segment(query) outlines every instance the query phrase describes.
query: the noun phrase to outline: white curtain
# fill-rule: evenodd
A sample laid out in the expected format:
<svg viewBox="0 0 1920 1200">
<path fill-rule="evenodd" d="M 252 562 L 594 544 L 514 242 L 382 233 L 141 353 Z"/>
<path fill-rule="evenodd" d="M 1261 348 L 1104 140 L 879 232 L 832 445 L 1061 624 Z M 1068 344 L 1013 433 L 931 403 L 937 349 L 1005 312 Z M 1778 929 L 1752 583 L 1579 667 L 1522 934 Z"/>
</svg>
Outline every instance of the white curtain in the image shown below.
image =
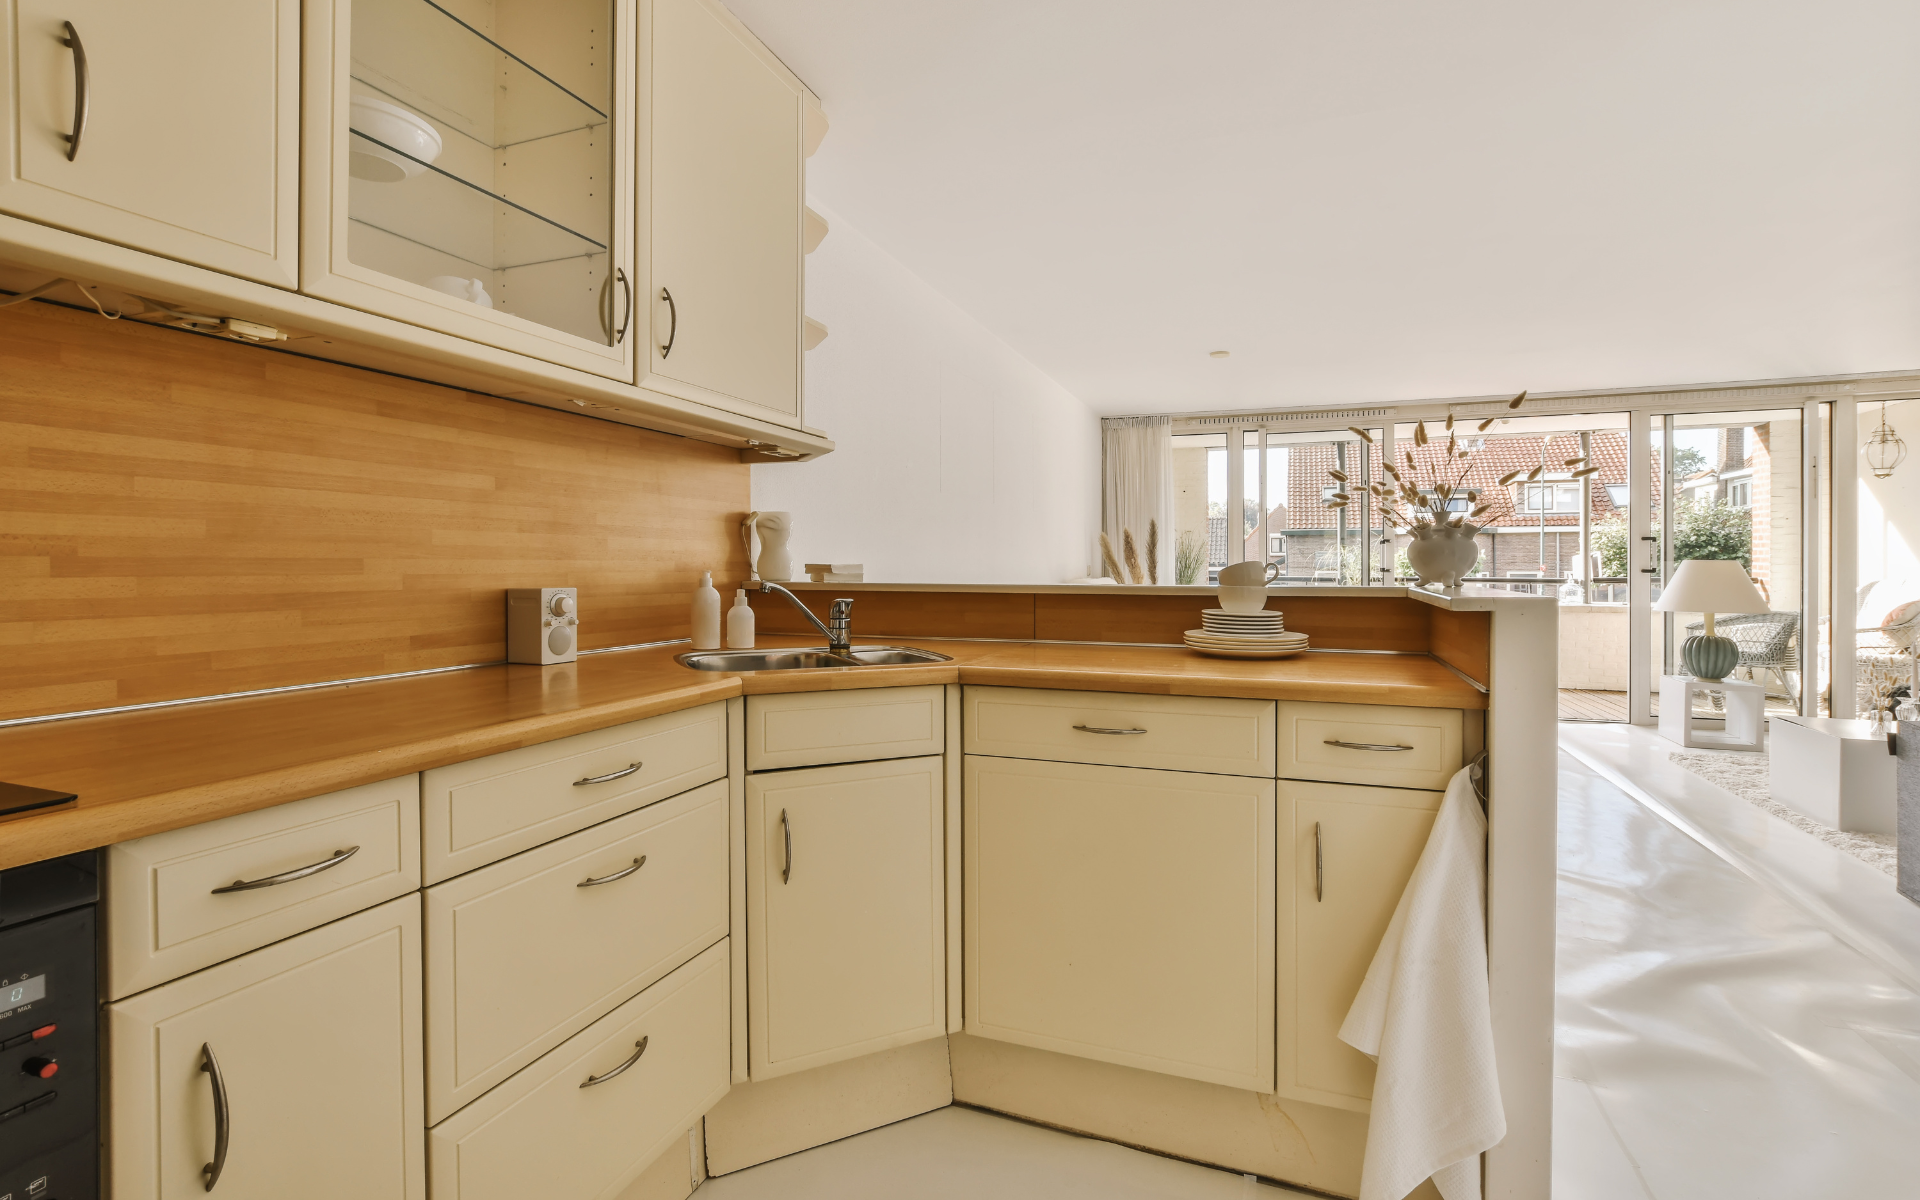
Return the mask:
<svg viewBox="0 0 1920 1200">
<path fill-rule="evenodd" d="M 1124 531 L 1132 531 L 1143 568 L 1148 558 L 1147 546 L 1150 522 L 1158 523 L 1157 579 L 1164 585 L 1174 582 L 1171 567 L 1175 534 L 1171 522 L 1171 416 L 1103 418 L 1103 528 L 1125 573 Z M 1117 582 L 1133 582 L 1125 577 Z"/>
</svg>

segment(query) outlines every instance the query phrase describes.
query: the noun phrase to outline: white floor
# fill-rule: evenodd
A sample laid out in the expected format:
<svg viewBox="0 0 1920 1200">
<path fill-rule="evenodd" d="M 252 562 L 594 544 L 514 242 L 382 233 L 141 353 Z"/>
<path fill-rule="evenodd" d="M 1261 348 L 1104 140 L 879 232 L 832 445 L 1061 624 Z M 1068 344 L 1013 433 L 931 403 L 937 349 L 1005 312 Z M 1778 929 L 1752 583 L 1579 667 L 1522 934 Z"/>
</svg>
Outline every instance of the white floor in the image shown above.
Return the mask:
<svg viewBox="0 0 1920 1200">
<path fill-rule="evenodd" d="M 1920 1196 L 1920 995 L 1785 899 L 1579 761 L 1563 755 L 1561 790 L 1558 992 L 1556 1045 L 1555 1200 L 1821 1200 Z M 1884 876 L 1775 820 L 1823 852 L 1885 880 Z"/>
<path fill-rule="evenodd" d="M 1586 727 L 1582 759 L 1562 757 L 1554 1200 L 1871 1200 L 1920 1196 L 1920 998 L 1901 970 L 1910 918 L 1920 947 L 1920 914 L 1882 905 L 1883 895 L 1847 867 L 1885 877 L 1670 764 L 1647 732 Z M 699 1200 L 1233 1200 L 1302 1195 L 1213 1170 L 962 1109 L 947 1109 L 708 1182 Z M 1807 846 L 1750 821 L 1748 813 L 1780 826 Z M 1849 915 L 1846 939 L 1833 933 L 1835 912 Z M 1890 959 L 1885 964 L 1859 950 L 1863 940 Z M 1708 828 L 1740 849 L 1705 839 Z"/>
<path fill-rule="evenodd" d="M 708 1181 L 696 1194 L 696 1200 L 1256 1200 L 1277 1200 L 1304 1195 L 1225 1172 L 952 1106 L 845 1140 Z"/>
</svg>

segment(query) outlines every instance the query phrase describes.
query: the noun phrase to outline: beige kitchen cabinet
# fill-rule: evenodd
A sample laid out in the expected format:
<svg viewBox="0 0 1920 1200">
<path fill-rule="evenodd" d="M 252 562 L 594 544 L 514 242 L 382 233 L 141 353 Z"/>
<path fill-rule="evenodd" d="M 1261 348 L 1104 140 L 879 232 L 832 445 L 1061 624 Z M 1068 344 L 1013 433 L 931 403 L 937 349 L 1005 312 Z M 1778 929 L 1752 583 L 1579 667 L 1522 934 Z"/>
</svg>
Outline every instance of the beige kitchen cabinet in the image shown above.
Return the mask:
<svg viewBox="0 0 1920 1200">
<path fill-rule="evenodd" d="M 1364 1112 L 1369 1105 L 1375 1068 L 1371 1060 L 1336 1037 L 1426 842 L 1443 793 L 1409 789 L 1284 781 L 1278 786 L 1281 839 L 1278 1091 L 1286 1096 Z"/>
<path fill-rule="evenodd" d="M 943 760 L 933 757 L 799 769 L 747 777 L 747 865 L 749 940 L 749 1073 L 758 1081 L 946 1034 Z"/>
<path fill-rule="evenodd" d="M 1464 763 L 1464 714 L 1458 710 L 1335 703 L 1289 701 L 1278 704 L 1278 776 L 1285 778 L 1421 789 L 1443 789 Z"/>
<path fill-rule="evenodd" d="M 945 750 L 946 694 L 942 684 L 913 687 L 883 687 L 751 696 L 747 704 L 745 737 L 747 770 L 756 771 L 938 754 Z"/>
<path fill-rule="evenodd" d="M 229 1200 L 418 1200 L 425 1195 L 419 897 L 411 894 L 108 1006 L 107 1019 L 111 1089 L 108 1147 L 113 1200 L 184 1200 L 209 1194 Z"/>
<path fill-rule="evenodd" d="M 417 0 L 308 0 L 305 4 L 302 291 L 314 296 L 546 361 L 631 383 L 640 328 L 634 261 L 632 75 L 636 42 L 633 0 L 484 0 L 448 6 Z"/>
<path fill-rule="evenodd" d="M 727 783 L 718 781 L 429 888 L 425 894 L 429 1121 L 437 1122 L 721 939 L 728 932 Z"/>
<path fill-rule="evenodd" d="M 432 1200 L 615 1200 L 662 1154 L 678 1154 L 683 1172 L 688 1161 L 686 1131 L 729 1090 L 729 946 L 722 940 L 430 1131 Z"/>
<path fill-rule="evenodd" d="M 639 385 L 690 400 L 795 424 L 801 419 L 803 271 L 803 131 L 806 88 L 716 0 L 641 0 L 641 195 L 642 287 L 650 335 L 640 358 Z"/>
<path fill-rule="evenodd" d="M 1258 1092 L 1271 1092 L 1274 1078 L 1275 926 L 1275 785 L 1271 779 L 994 758 L 968 754 L 964 783 L 965 1031 L 969 1034 Z"/>
<path fill-rule="evenodd" d="M 419 888 L 419 776 L 412 774 L 119 843 L 105 851 L 108 936 L 104 948 L 108 999 L 118 999 Z"/>
<path fill-rule="evenodd" d="M 0 137 L 7 141 L 0 173 L 0 211 L 186 263 L 288 288 L 297 284 L 299 211 L 299 0 L 198 0 L 192 4 L 130 4 L 113 0 L 15 0 L 0 10 Z"/>
<path fill-rule="evenodd" d="M 1249 699 L 1149 695 L 968 685 L 964 692 L 966 753 L 1269 778 L 1275 775 L 1275 702 Z"/>
</svg>

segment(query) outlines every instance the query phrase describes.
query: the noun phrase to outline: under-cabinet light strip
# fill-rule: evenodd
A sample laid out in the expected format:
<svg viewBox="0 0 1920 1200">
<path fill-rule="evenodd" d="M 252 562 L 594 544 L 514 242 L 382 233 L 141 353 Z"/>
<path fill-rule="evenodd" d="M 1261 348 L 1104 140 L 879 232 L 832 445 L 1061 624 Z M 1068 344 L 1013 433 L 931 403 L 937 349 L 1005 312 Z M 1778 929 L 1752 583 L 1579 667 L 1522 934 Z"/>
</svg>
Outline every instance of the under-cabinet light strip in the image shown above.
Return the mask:
<svg viewBox="0 0 1920 1200">
<path fill-rule="evenodd" d="M 180 707 L 222 701 L 254 698 L 360 684 L 381 682 L 508 665 L 504 659 L 489 662 L 457 665 L 226 693 L 0 720 L 0 729 L 83 718 Z M 580 656 L 653 648 L 689 642 L 688 637 L 579 651 Z"/>
</svg>

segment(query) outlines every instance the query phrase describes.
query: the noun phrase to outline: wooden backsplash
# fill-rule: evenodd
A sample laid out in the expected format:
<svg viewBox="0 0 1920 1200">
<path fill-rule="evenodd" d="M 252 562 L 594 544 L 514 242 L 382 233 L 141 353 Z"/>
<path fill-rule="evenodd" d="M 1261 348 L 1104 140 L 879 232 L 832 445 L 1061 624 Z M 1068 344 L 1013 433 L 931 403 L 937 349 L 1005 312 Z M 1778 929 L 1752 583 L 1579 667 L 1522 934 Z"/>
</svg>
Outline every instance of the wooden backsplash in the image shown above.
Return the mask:
<svg viewBox="0 0 1920 1200">
<path fill-rule="evenodd" d="M 31 303 L 0 311 L 0 719 L 502 659 L 504 587 L 575 586 L 581 591 L 583 649 L 686 636 L 689 598 L 703 569 L 729 580 L 745 573 L 745 555 L 735 531 L 749 501 L 749 470 L 726 448 L 275 352 Z"/>
</svg>

